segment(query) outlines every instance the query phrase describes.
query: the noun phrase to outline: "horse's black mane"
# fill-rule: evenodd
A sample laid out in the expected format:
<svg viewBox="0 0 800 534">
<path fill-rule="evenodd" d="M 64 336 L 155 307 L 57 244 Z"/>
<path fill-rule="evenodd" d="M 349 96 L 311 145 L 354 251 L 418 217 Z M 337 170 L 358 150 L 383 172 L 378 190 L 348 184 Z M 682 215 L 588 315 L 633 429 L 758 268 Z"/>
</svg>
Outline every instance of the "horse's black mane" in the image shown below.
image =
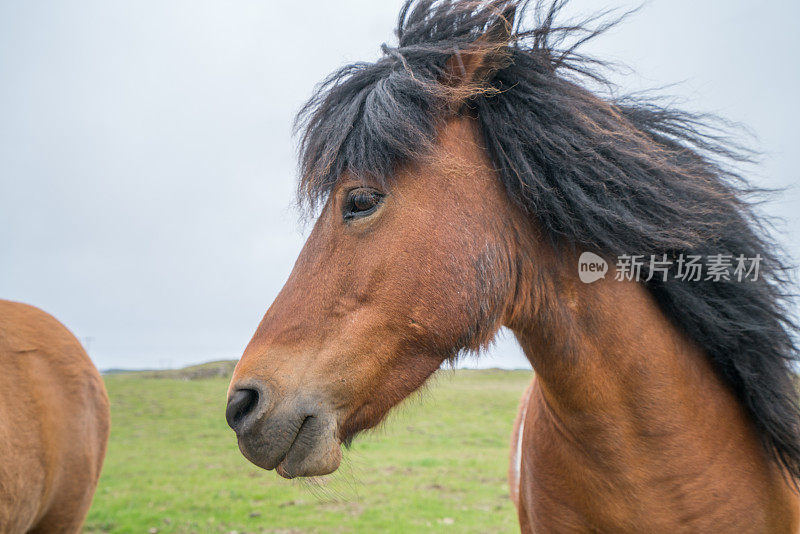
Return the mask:
<svg viewBox="0 0 800 534">
<path fill-rule="evenodd" d="M 747 157 L 721 137 L 714 137 L 708 118 L 672 109 L 646 97 L 599 97 L 585 86 L 603 80 L 596 72 L 601 64 L 578 53 L 576 47 L 609 27 L 601 23 L 557 25 L 556 17 L 567 0 L 531 3 L 523 0 L 410 0 L 400 13 L 397 48 L 384 47 L 384 57 L 376 62 L 346 66 L 327 79 L 299 115 L 301 180 L 300 195 L 312 205 L 324 200 L 340 176 L 347 172 L 385 180 L 399 164 L 411 161 L 430 150 L 442 121 L 457 112 L 477 118 L 488 152 L 510 197 L 531 214 L 555 241 L 608 255 L 717 254 L 763 258 L 758 282 L 686 281 L 651 282 L 647 285 L 666 313 L 706 350 L 718 370 L 753 417 L 767 448 L 795 480 L 800 479 L 800 417 L 792 367 L 798 353 L 790 332 L 795 331 L 788 309 L 786 268 L 748 198 L 755 191 L 733 168 Z M 446 83 L 448 61 L 456 52 L 483 49 L 494 52 L 495 66 L 459 107 L 453 108 L 453 90 Z M 533 30 L 523 30 L 524 19 L 535 19 Z"/>
</svg>

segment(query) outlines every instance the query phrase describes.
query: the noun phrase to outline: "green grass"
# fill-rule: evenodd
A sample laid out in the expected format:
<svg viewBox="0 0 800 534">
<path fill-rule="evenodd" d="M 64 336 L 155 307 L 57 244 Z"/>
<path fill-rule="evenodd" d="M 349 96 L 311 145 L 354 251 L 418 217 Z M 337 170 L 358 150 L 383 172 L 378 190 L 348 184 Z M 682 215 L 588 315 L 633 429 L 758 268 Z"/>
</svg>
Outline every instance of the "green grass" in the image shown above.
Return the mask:
<svg viewBox="0 0 800 534">
<path fill-rule="evenodd" d="M 287 481 L 252 465 L 239 453 L 234 436 L 223 420 L 227 378 L 186 380 L 179 377 L 155 379 L 136 374 L 105 377 L 112 406 L 112 434 L 102 476 L 85 528 L 86 532 L 143 533 L 194 533 L 407 532 L 518 532 L 516 514 L 509 499 L 506 478 L 510 433 L 519 397 L 531 378 L 531 372 L 479 371 L 444 371 L 436 375 L 424 392 L 397 408 L 382 427 L 357 438 L 337 474 L 312 481 Z"/>
</svg>

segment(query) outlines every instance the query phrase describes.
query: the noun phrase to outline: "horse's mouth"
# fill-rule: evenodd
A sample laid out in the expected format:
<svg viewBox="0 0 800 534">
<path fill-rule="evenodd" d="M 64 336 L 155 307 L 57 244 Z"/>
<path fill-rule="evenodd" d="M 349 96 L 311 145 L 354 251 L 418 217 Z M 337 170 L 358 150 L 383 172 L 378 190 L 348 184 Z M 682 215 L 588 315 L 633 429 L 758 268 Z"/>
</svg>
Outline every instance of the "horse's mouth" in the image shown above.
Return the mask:
<svg viewBox="0 0 800 534">
<path fill-rule="evenodd" d="M 339 467 L 341 460 L 341 444 L 336 435 L 334 418 L 324 415 L 304 415 L 294 421 L 281 423 L 271 420 L 259 425 L 255 425 L 247 433 L 238 436 L 239 447 L 244 456 L 254 464 L 266 470 L 275 469 L 280 476 L 289 479 L 299 477 L 320 476 L 332 473 Z"/>
</svg>

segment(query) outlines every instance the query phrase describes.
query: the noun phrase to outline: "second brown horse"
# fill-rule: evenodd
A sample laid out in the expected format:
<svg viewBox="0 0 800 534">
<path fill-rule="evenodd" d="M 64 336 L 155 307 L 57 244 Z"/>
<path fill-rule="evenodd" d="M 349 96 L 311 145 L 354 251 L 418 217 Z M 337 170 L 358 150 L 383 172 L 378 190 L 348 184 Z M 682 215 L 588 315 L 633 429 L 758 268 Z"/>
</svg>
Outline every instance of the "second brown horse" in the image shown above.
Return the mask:
<svg viewBox="0 0 800 534">
<path fill-rule="evenodd" d="M 0 531 L 4 534 L 74 534 L 79 532 L 91 504 L 105 455 L 110 423 L 108 398 L 100 375 L 77 339 L 56 319 L 34 307 L 19 303 L 0 300 Z"/>
</svg>

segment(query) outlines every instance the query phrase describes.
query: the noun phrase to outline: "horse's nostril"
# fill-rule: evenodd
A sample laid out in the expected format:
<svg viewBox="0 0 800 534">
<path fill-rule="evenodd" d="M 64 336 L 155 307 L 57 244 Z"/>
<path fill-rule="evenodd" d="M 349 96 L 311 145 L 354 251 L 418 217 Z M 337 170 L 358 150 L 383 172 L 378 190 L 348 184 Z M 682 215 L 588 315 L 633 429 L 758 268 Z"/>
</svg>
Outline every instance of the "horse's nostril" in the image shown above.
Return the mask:
<svg viewBox="0 0 800 534">
<path fill-rule="evenodd" d="M 238 433 L 241 429 L 243 423 L 252 412 L 258 404 L 259 398 L 259 394 L 256 390 L 250 389 L 238 389 L 229 399 L 226 411 L 226 419 L 229 426 Z"/>
</svg>

